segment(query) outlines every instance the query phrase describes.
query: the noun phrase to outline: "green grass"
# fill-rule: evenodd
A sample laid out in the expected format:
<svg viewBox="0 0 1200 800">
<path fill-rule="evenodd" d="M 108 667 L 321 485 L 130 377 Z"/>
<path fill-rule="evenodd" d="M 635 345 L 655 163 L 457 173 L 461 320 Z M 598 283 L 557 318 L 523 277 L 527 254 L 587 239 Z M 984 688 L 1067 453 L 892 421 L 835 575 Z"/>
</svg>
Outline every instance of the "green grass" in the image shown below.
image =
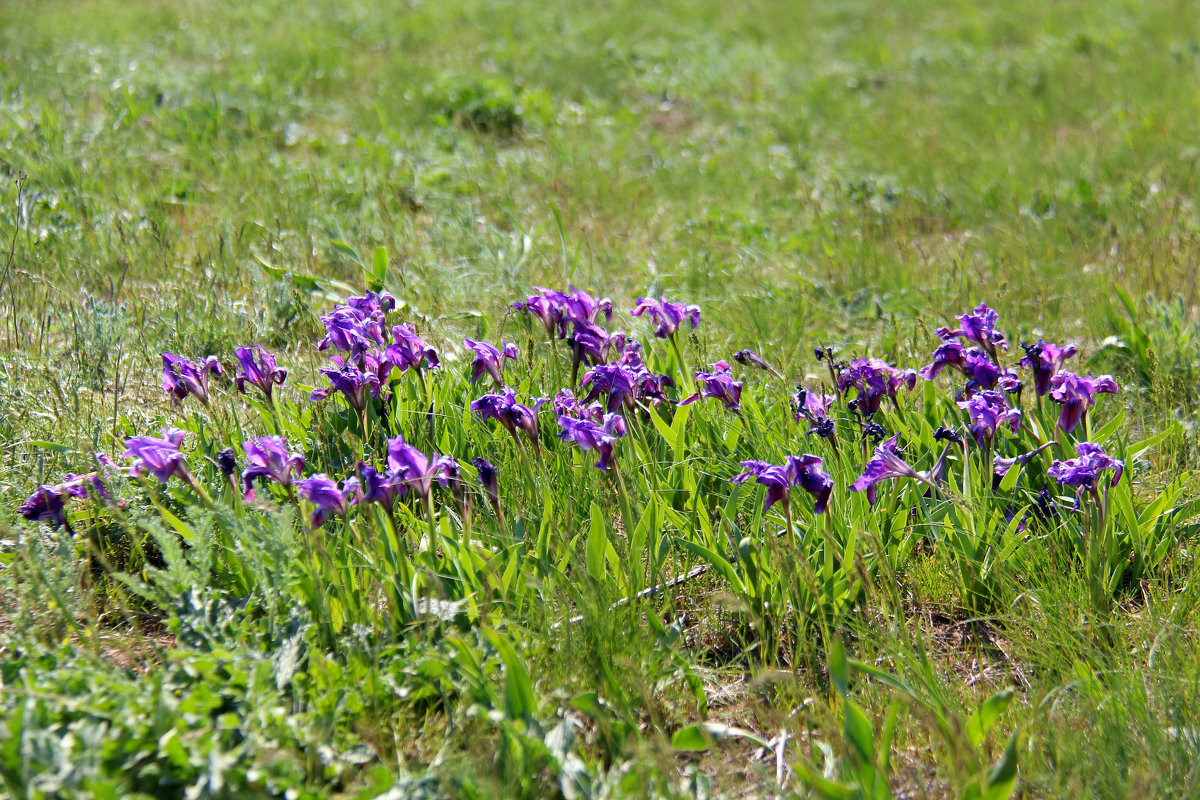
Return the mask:
<svg viewBox="0 0 1200 800">
<path fill-rule="evenodd" d="M 876 747 L 895 712 L 889 784 L 907 796 L 964 797 L 1012 743 L 1026 797 L 1197 796 L 1200 738 L 1194 481 L 1187 479 L 1161 519 L 1136 519 L 1197 460 L 1200 98 L 1200 13 L 1188 2 L 836 3 L 433 3 L 13 2 L 0 3 L 0 504 L 0 778 L 17 797 L 299 797 L 806 796 L 796 773 L 778 787 L 775 749 L 786 731 L 782 764 L 852 784 L 872 769 L 845 721 L 861 708 Z M 786 387 L 746 369 L 746 422 L 710 404 L 645 420 L 616 446 L 633 518 L 625 520 L 611 479 L 554 440 L 537 460 L 470 414 L 461 337 L 517 340 L 523 359 L 508 372 L 522 398 L 553 393 L 561 363 L 508 304 L 540 286 L 574 284 L 614 299 L 623 326 L 643 337 L 657 370 L 676 369 L 671 352 L 625 313 L 639 295 L 664 293 L 702 306 L 705 320 L 684 346 L 693 367 L 749 346 L 810 387 L 825 376 L 815 344 L 917 367 L 937 343 L 932 330 L 982 299 L 999 310 L 1008 339 L 1076 341 L 1080 372 L 1114 372 L 1123 391 L 1103 398 L 1091 427 L 1130 462 L 1104 565 L 1132 571 L 1098 594 L 1077 517 L 1033 528 L 1027 543 L 1002 525 L 1006 505 L 1031 501 L 1050 456 L 995 498 L 955 462 L 954 489 L 975 499 L 923 503 L 913 485 L 886 490 L 876 511 L 845 490 L 860 465 L 855 446 L 835 455 L 788 418 Z M 405 547 L 427 530 L 423 508 L 404 502 L 396 526 L 369 510 L 309 535 L 284 492 L 263 513 L 238 507 L 205 455 L 277 429 L 308 456 L 308 469 L 342 477 L 399 431 L 423 449 L 497 461 L 510 529 L 495 521 L 480 495 L 469 517 L 446 505 L 420 552 Z M 365 266 L 381 248 L 389 263 L 383 283 L 447 363 L 430 387 L 438 415 L 430 435 L 418 386 L 406 376 L 391 414 L 365 433 L 337 401 L 313 407 L 306 390 L 322 384 L 319 315 L 373 281 Z M 76 539 L 15 514 L 30 491 L 169 423 L 189 430 L 188 465 L 217 500 L 211 512 L 187 487 L 115 482 L 118 505 L 73 504 Z M 246 403 L 217 380 L 213 406 L 173 408 L 159 389 L 160 352 L 222 357 L 250 342 L 268 346 L 291 372 L 278 411 Z M 839 482 L 825 531 L 796 492 L 797 538 L 771 536 L 785 524 L 777 509 L 763 517 L 760 489 L 729 484 L 740 459 L 822 454 Z M 931 428 L 957 414 L 942 381 L 884 417 L 921 470 L 936 457 Z M 1013 699 L 980 742 L 965 732 L 972 713 L 1005 688 Z M 708 573 L 648 599 L 609 608 L 638 589 L 707 563 Z M 852 679 L 843 687 L 833 639 L 846 643 Z M 1152 558 L 1120 551 L 1143 536 Z M 864 677 L 873 666 L 908 688 Z M 1028 426 L 1007 455 L 1033 445 Z M 1135 458 L 1137 442 L 1168 434 Z"/>
</svg>

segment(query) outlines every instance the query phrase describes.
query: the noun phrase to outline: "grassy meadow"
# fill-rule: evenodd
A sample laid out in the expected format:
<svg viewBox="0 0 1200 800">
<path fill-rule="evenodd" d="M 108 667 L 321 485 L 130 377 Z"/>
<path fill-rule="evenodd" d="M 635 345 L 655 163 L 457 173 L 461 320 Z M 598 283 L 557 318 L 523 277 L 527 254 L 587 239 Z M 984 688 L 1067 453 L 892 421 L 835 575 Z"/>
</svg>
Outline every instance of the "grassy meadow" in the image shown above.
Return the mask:
<svg viewBox="0 0 1200 800">
<path fill-rule="evenodd" d="M 19 798 L 985 798 L 1200 797 L 1200 482 L 1195 479 L 1200 376 L 1200 12 L 1193 2 L 679 2 L 88 0 L 0 0 L 0 655 L 0 796 Z M 793 408 L 793 392 L 834 393 L 837 366 L 813 348 L 916 370 L 979 302 L 996 310 L 1009 347 L 991 355 L 1022 378 L 1019 427 L 977 437 L 956 368 L 895 390 L 868 416 L 863 386 L 836 393 L 827 437 Z M 611 467 L 564 439 L 556 395 L 596 365 L 573 364 L 572 343 L 512 303 L 573 285 L 613 304 L 590 321 L 638 340 L 648 373 L 672 379 L 660 402 L 609 394 Z M 408 324 L 440 358 L 390 372 L 363 399 L 336 392 L 314 402 L 339 347 L 318 351 L 335 308 L 369 291 L 391 293 L 385 329 Z M 1038 339 L 1078 347 L 1063 369 L 1116 380 L 1071 431 L 1017 359 Z M 327 474 L 346 501 L 314 526 L 314 483 L 241 482 L 245 442 L 273 435 L 304 457 L 292 480 Z M 391 462 L 397 440 L 452 460 L 387 504 L 355 496 L 347 483 Z M 826 507 L 803 486 L 770 507 L 740 462 L 818 455 L 833 487 Z M 182 464 L 167 481 L 129 476 L 126 439 L 182 430 Z M 1124 464 L 1078 494 L 1051 474 L 1087 440 Z M 504 383 L 535 413 L 539 439 L 485 417 L 471 403 Z M 288 373 L 270 392 L 238 391 L 236 347 L 263 346 Z M 37 520 L 17 511 L 41 488 L 94 472 L 105 485 Z M 698 305 L 701 318 L 666 339 L 632 310 L 643 295 Z M 163 352 L 222 367 L 177 404 L 163 388 Z M 852 488 L 893 434 L 912 473 L 877 484 L 878 498 Z M 474 382 L 467 340 L 516 345 L 500 379 Z M 693 377 L 724 359 L 741 385 L 736 412 L 714 397 L 678 402 L 721 381 Z M 480 486 L 481 457 L 498 469 L 498 494 Z M 772 364 L 770 372 L 733 359 L 748 347 Z M 993 457 L 1017 460 L 993 480 Z"/>
</svg>

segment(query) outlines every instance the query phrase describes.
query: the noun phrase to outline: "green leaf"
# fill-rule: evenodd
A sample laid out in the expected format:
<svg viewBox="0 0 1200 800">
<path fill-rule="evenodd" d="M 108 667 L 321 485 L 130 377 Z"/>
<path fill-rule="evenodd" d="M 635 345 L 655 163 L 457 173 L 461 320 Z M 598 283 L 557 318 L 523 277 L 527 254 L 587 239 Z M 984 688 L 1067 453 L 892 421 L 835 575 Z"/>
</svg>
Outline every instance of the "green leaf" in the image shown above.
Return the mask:
<svg viewBox="0 0 1200 800">
<path fill-rule="evenodd" d="M 64 445 L 44 440 L 34 440 L 27 443 L 33 447 L 49 450 L 60 453 L 68 452 L 70 448 Z"/>
<path fill-rule="evenodd" d="M 984 737 L 1007 707 L 1011 704 L 1014 693 L 1010 690 L 1004 690 L 987 699 L 981 706 L 968 720 L 966 724 L 966 732 L 973 746 L 977 748 L 982 744 Z"/>
<path fill-rule="evenodd" d="M 507 714 L 511 719 L 520 719 L 533 716 L 536 712 L 536 700 L 531 679 L 522 661 L 510 642 L 494 630 L 485 631 L 490 642 L 499 655 L 505 667 L 504 701 Z"/>
<path fill-rule="evenodd" d="M 590 577 L 599 582 L 604 581 L 606 576 L 606 569 L 605 560 L 608 543 L 607 529 L 603 511 L 594 500 L 591 504 L 589 530 L 586 545 L 585 561 L 587 570 Z"/>
<path fill-rule="evenodd" d="M 718 739 L 744 739 L 760 747 L 766 747 L 768 743 L 752 731 L 716 722 L 703 722 L 680 728 L 672 737 L 672 745 L 674 749 L 684 751 L 699 751 L 708 750 Z"/>
<path fill-rule="evenodd" d="M 1126 460 L 1131 460 L 1137 457 L 1146 451 L 1156 446 L 1178 430 L 1178 425 L 1174 422 L 1164 430 L 1136 444 L 1130 445 L 1125 454 Z"/>
<path fill-rule="evenodd" d="M 701 724 L 695 724 L 679 729 L 672 737 L 672 747 L 676 750 L 694 752 L 708 750 L 715 742 L 714 737 L 710 736 Z"/>
<path fill-rule="evenodd" d="M 861 764 L 867 764 L 874 765 L 876 758 L 873 737 L 873 727 L 863 711 L 847 698 L 844 703 L 844 715 L 843 732 L 846 739 L 854 748 Z"/>
<path fill-rule="evenodd" d="M 1018 764 L 1017 759 L 1017 734 L 1015 731 L 1007 745 L 1003 756 L 993 767 L 986 779 L 982 796 L 984 800 L 1007 800 L 1012 794 L 1016 781 Z"/>
<path fill-rule="evenodd" d="M 1107 442 L 1112 435 L 1125 424 L 1125 416 L 1124 409 L 1120 409 L 1115 417 L 1107 423 L 1098 431 L 1093 433 L 1092 438 L 1092 442 L 1102 443 Z"/>
<path fill-rule="evenodd" d="M 337 251 L 346 256 L 357 265 L 365 270 L 363 263 L 356 251 L 346 243 L 338 240 L 331 240 L 330 245 Z"/>
<path fill-rule="evenodd" d="M 828 668 L 831 680 L 837 692 L 844 697 L 848 693 L 849 673 L 849 666 L 841 639 L 837 638 L 833 642 L 828 655 Z"/>
<path fill-rule="evenodd" d="M 381 288 L 386 280 L 388 269 L 388 250 L 381 246 L 374 249 L 371 268 L 368 275 L 377 287 Z"/>
</svg>

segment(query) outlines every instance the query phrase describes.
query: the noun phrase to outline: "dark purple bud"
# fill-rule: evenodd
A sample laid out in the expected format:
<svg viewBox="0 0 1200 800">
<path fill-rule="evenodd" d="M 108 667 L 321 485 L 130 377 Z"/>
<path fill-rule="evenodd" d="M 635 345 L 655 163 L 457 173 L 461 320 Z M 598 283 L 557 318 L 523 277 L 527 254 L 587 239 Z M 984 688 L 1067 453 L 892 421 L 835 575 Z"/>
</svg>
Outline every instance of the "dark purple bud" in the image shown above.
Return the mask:
<svg viewBox="0 0 1200 800">
<path fill-rule="evenodd" d="M 495 466 L 485 459 L 481 457 L 472 458 L 472 465 L 476 468 L 480 484 L 493 502 L 498 502 L 498 471 Z"/>
</svg>

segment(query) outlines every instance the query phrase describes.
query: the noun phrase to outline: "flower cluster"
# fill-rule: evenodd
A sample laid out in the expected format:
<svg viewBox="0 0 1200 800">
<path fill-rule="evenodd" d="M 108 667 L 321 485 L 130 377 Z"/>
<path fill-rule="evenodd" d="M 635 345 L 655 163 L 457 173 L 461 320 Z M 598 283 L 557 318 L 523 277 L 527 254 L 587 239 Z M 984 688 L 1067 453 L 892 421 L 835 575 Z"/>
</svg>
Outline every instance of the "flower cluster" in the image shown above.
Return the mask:
<svg viewBox="0 0 1200 800">
<path fill-rule="evenodd" d="M 1032 424 L 1023 432 L 1020 368 L 1029 370 L 1038 398 L 1047 396 L 1059 406 L 1056 429 L 1069 437 L 1084 421 L 1100 394 L 1118 392 L 1114 378 L 1076 375 L 1062 368 L 1077 348 L 1046 343 L 1020 344 L 1025 356 L 1007 367 L 999 361 L 1009 342 L 998 329 L 999 315 L 984 303 L 957 317 L 958 328 L 940 328 L 932 361 L 920 370 L 898 368 L 876 357 L 837 363 L 831 346 L 813 351 L 828 368 L 831 387 L 798 387 L 789 397 L 792 416 L 839 453 L 835 407 L 843 410 L 860 438 L 862 471 L 847 487 L 875 506 L 879 484 L 898 479 L 922 483 L 927 496 L 945 492 L 950 452 L 980 450 L 989 461 L 995 491 L 1015 466 L 1025 464 L 1061 439 L 1045 440 L 1045 424 Z M 359 416 L 362 451 L 349 475 L 306 474 L 307 457 L 280 435 L 255 436 L 241 443 L 242 465 L 232 446 L 209 457 L 238 500 L 259 508 L 284 499 L 309 505 L 314 529 L 333 517 L 347 517 L 356 505 L 376 504 L 392 517 L 398 499 L 410 495 L 425 505 L 432 534 L 434 487 L 448 490 L 470 510 L 456 458 L 423 451 L 396 434 L 386 441 L 386 463 L 372 463 L 371 450 L 386 439 L 367 423 L 379 418 L 394 434 L 405 419 L 393 403 L 398 376 L 416 372 L 424 398 L 429 399 L 425 373 L 442 367 L 440 356 L 409 323 L 391 325 L 387 316 L 398 306 L 391 294 L 367 292 L 320 317 L 326 330 L 316 349 L 337 352 L 320 372 L 328 383 L 310 392 L 314 402 L 338 393 Z M 520 354 L 515 342 L 462 340 L 471 361 L 466 376 L 473 385 L 488 375 L 495 390 L 470 400 L 469 409 L 482 423 L 497 422 L 520 447 L 527 443 L 543 458 L 538 416 L 546 406 L 553 412 L 559 441 L 596 455 L 600 471 L 616 466 L 617 445 L 640 420 L 662 421 L 652 409 L 671 403 L 683 407 L 709 398 L 740 417 L 744 384 L 724 359 L 691 373 L 695 391 L 680 398 L 674 379 L 649 368 L 657 356 L 625 333 L 602 328 L 612 321 L 613 303 L 573 287 L 566 292 L 541 288 L 513 306 L 541 322 L 548 337 L 567 344 L 575 371 L 586 363 L 586 373 L 549 397 L 520 397 L 504 377 Z M 929 469 L 917 469 L 900 453 L 899 436 L 915 429 L 897 397 L 901 390 L 912 392 L 919 377 L 932 381 L 944 373 L 963 381 L 956 394 L 958 421 L 931 434 L 944 448 Z M 837 486 L 818 455 L 788 455 L 781 464 L 745 459 L 732 482 L 754 482 L 766 489 L 764 511 L 781 503 L 790 520 L 792 488 L 812 494 L 814 513 L 825 514 Z M 164 486 L 175 477 L 212 502 L 186 467 L 183 430 L 168 427 L 160 436 L 134 436 L 124 440 L 129 477 L 151 476 Z M 39 486 L 19 510 L 26 518 L 68 527 L 67 498 L 107 501 L 109 493 L 97 472 Z M 283 430 L 277 393 L 289 375 L 262 346 L 236 348 L 238 393 L 255 386 L 274 414 L 275 430 Z M 1110 472 L 1115 486 L 1125 466 L 1091 442 L 1078 442 L 1074 459 L 1055 461 L 1046 474 L 1063 485 L 1095 493 L 1103 473 Z M 211 400 L 209 377 L 224 374 L 216 356 L 194 362 L 166 352 L 163 357 L 163 387 L 177 406 L 190 395 L 208 406 Z M 687 377 L 678 335 L 681 327 L 699 325 L 700 308 L 661 298 L 640 298 L 629 314 L 651 320 L 656 337 L 668 339 L 681 374 Z M 470 458 L 483 493 L 501 520 L 499 471 L 485 456 Z M 757 352 L 743 348 L 732 356 L 736 363 L 784 377 Z M 1014 456 L 1013 436 L 1036 441 Z M 751 420 L 741 419 L 745 431 L 755 433 Z M 111 461 L 100 455 L 103 468 L 116 470 Z M 434 408 L 429 409 L 431 441 Z"/>
</svg>

